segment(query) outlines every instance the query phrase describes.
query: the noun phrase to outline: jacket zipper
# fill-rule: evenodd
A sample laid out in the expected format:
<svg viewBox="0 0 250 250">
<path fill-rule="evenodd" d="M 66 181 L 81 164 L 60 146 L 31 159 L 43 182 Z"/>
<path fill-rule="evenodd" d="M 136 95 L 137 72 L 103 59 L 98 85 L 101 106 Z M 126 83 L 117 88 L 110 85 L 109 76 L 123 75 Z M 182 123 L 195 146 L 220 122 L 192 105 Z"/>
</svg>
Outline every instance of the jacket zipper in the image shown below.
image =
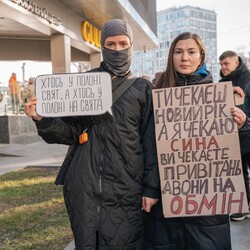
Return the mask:
<svg viewBox="0 0 250 250">
<path fill-rule="evenodd" d="M 103 162 L 103 151 L 100 155 L 100 164 L 98 178 L 98 184 L 99 188 L 98 192 L 99 191 L 98 195 L 98 199 L 97 203 L 98 201 L 97 208 L 97 214 L 98 228 L 100 225 L 100 220 L 99 222 L 100 216 L 100 210 L 101 202 L 102 186 L 102 176 L 103 166 L 102 168 Z"/>
<path fill-rule="evenodd" d="M 185 76 L 184 81 L 184 85 L 187 86 L 188 84 L 187 78 Z"/>
<path fill-rule="evenodd" d="M 103 146 L 103 147 L 100 154 L 100 162 L 98 176 L 98 189 L 99 187 L 97 198 L 97 225 L 99 233 L 99 237 L 100 235 L 100 230 L 101 222 L 100 224 L 101 218 L 101 209 L 102 191 L 102 176 L 103 172 L 104 156 L 104 152 L 103 152 L 105 147 Z M 103 125 L 100 136 L 102 141 L 102 143 L 104 146 L 104 127 Z"/>
</svg>

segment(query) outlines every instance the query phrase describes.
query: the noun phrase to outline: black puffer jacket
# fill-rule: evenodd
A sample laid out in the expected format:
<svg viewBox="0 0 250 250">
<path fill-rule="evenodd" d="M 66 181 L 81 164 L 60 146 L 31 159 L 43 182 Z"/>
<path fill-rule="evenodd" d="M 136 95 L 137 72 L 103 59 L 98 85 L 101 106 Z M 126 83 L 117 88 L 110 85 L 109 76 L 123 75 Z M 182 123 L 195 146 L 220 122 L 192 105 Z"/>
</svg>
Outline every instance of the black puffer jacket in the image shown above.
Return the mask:
<svg viewBox="0 0 250 250">
<path fill-rule="evenodd" d="M 246 121 L 243 127 L 239 130 L 240 142 L 241 154 L 244 156 L 248 156 L 249 158 L 250 152 L 250 119 L 248 116 L 246 120 Z"/>
<path fill-rule="evenodd" d="M 152 209 L 150 213 L 146 215 L 145 237 L 144 250 L 227 250 L 231 249 L 230 232 L 229 215 L 204 216 L 171 218 L 164 218 L 161 199 Z M 195 74 L 187 76 L 178 75 L 178 79 L 176 80 L 177 86 L 183 86 L 206 83 L 212 83 L 212 77 L 210 73 L 208 75 L 200 74 Z"/>
<path fill-rule="evenodd" d="M 109 113 L 96 118 L 84 117 L 50 118 L 45 118 L 36 123 L 39 135 L 48 143 L 57 143 L 70 145 L 76 142 L 83 129 L 94 121 L 89 130 L 89 139 L 87 143 L 79 145 L 75 153 L 65 180 L 64 189 L 64 196 L 66 205 L 75 239 L 76 249 L 92 250 L 96 249 L 96 232 L 98 231 L 99 249 L 133 250 L 142 249 L 144 214 L 141 208 L 141 200 L 142 194 L 151 197 L 157 197 L 158 176 L 157 161 L 154 139 L 154 125 L 152 115 L 151 89 L 152 85 L 149 81 L 143 78 L 139 78 L 124 93 L 112 107 L 113 118 Z M 125 77 L 112 80 L 113 87 L 119 85 Z M 103 71 L 102 67 L 98 71 Z"/>
<path fill-rule="evenodd" d="M 244 102 L 243 109 L 247 116 L 250 117 L 250 79 L 249 82 L 246 86 L 245 89 L 245 97 Z M 249 74 L 250 76 L 250 73 Z"/>
</svg>

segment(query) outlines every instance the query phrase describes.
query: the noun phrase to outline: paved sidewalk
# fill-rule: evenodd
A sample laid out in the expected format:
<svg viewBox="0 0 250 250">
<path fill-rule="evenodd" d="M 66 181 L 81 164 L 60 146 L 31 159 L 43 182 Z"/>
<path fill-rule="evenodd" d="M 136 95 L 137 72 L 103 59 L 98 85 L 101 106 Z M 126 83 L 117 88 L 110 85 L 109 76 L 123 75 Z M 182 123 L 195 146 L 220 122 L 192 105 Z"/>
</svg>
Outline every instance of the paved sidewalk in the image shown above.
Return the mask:
<svg viewBox="0 0 250 250">
<path fill-rule="evenodd" d="M 250 219 L 245 219 L 245 220 L 237 222 L 231 222 L 231 236 L 232 246 L 232 250 L 249 250 L 250 248 Z M 63 250 L 74 250 L 75 248 L 74 241 L 73 241 Z"/>
<path fill-rule="evenodd" d="M 24 167 L 33 165 L 40 166 L 60 166 L 65 156 L 68 146 L 55 144 L 48 144 L 41 140 L 37 142 L 23 145 L 24 144 L 0 144 L 0 175 L 4 174 L 4 173 L 24 168 Z"/>
</svg>

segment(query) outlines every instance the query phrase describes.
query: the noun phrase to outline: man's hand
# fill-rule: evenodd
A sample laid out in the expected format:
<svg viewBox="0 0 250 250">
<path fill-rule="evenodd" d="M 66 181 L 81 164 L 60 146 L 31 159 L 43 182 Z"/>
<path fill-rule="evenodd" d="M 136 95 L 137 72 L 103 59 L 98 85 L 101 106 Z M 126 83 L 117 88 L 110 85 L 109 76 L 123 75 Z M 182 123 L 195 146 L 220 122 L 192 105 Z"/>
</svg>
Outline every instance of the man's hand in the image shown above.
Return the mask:
<svg viewBox="0 0 250 250">
<path fill-rule="evenodd" d="M 234 107 L 230 109 L 231 114 L 235 122 L 236 122 L 239 129 L 243 126 L 246 121 L 246 115 L 241 109 L 237 107 Z"/>
<path fill-rule="evenodd" d="M 25 114 L 33 119 L 37 121 L 40 121 L 43 117 L 37 114 L 36 109 L 37 99 L 36 97 L 32 97 L 26 104 L 25 102 Z"/>
<path fill-rule="evenodd" d="M 245 95 L 243 89 L 242 88 L 238 86 L 234 86 L 233 89 L 233 93 L 235 94 L 236 93 L 240 95 L 242 97 Z"/>
<path fill-rule="evenodd" d="M 241 87 L 237 86 L 235 86 L 234 88 L 233 86 L 233 91 L 234 95 L 235 105 L 243 105 L 244 101 L 245 94 L 244 93 L 243 89 Z"/>
<path fill-rule="evenodd" d="M 155 199 L 143 196 L 142 199 L 142 210 L 145 210 L 146 212 L 150 212 L 153 205 L 155 205 L 158 201 L 158 199 Z"/>
</svg>

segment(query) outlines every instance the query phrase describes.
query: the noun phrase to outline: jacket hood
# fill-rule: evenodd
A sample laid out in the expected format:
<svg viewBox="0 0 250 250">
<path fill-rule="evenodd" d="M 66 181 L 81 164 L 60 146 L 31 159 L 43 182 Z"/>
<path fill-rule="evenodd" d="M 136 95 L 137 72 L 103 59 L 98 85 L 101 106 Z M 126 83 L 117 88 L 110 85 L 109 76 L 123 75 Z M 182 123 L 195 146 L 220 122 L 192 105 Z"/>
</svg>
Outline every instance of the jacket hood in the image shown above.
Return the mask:
<svg viewBox="0 0 250 250">
<path fill-rule="evenodd" d="M 196 72 L 194 72 L 194 74 L 198 75 L 201 74 L 199 75 L 203 75 L 207 76 L 208 74 L 208 72 L 206 68 L 206 64 L 203 64 L 202 66 L 198 68 Z"/>
</svg>

